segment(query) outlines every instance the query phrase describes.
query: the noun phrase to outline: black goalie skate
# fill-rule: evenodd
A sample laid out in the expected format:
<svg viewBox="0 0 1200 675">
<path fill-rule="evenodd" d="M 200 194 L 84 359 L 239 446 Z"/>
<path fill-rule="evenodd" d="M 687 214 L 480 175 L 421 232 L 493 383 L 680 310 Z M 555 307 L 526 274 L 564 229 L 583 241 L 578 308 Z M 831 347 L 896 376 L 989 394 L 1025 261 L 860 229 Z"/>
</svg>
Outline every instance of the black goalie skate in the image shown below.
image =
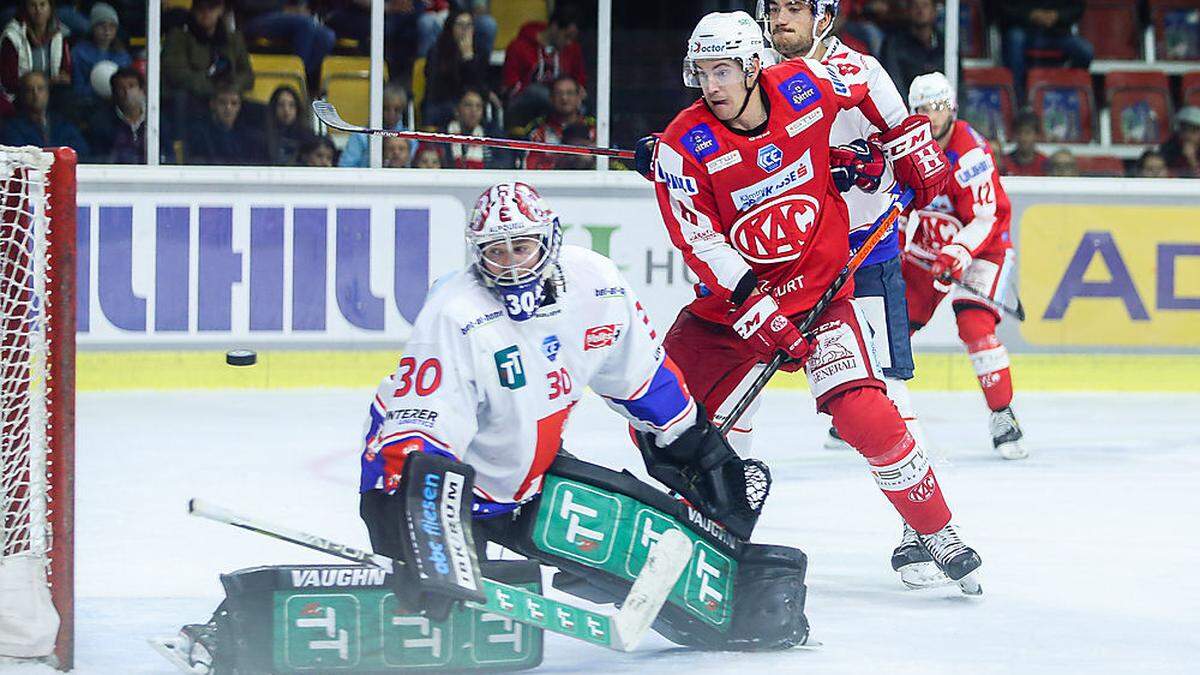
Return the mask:
<svg viewBox="0 0 1200 675">
<path fill-rule="evenodd" d="M 1023 433 L 1010 406 L 992 412 L 989 424 L 993 445 L 998 454 L 1005 459 L 1011 460 L 1027 458 L 1029 453 L 1020 442 L 1023 437 Z"/>
<path fill-rule="evenodd" d="M 908 588 L 915 589 L 932 588 L 950 584 L 951 580 L 942 572 L 926 549 L 921 543 L 916 532 L 911 526 L 904 524 L 901 543 L 894 549 L 891 559 L 892 568 L 900 574 L 901 580 Z"/>
<path fill-rule="evenodd" d="M 926 535 L 917 533 L 917 537 L 938 567 L 945 575 L 958 584 L 964 594 L 971 595 L 982 595 L 982 589 L 975 573 L 982 563 L 979 555 L 962 541 L 953 525 L 948 524 L 939 531 Z"/>
</svg>

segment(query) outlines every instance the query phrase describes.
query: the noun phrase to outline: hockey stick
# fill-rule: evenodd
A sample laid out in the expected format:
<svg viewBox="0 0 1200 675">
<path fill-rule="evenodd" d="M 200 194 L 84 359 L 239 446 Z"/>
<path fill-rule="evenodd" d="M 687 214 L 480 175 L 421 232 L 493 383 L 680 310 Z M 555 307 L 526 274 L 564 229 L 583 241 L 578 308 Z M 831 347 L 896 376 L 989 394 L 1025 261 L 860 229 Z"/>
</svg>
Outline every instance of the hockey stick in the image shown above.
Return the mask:
<svg viewBox="0 0 1200 675">
<path fill-rule="evenodd" d="M 329 127 L 340 131 L 406 139 L 419 141 L 483 146 L 541 152 L 563 154 L 613 157 L 621 159 L 634 159 L 634 151 L 610 148 L 555 144 L 517 139 L 507 139 L 432 132 L 410 131 L 370 128 L 352 124 L 343 119 L 334 106 L 326 101 L 317 100 L 312 102 L 312 108 L 318 119 Z"/>
<path fill-rule="evenodd" d="M 1025 311 L 1019 299 L 1016 308 L 1012 308 L 999 302 L 970 286 L 961 280 L 949 276 L 945 276 L 940 280 L 944 283 L 948 282 L 972 296 L 982 303 L 995 310 L 1016 318 L 1019 322 L 1024 322 L 1026 318 Z M 927 272 L 933 271 L 931 265 L 919 258 L 906 252 L 904 256 L 905 261 Z"/>
<path fill-rule="evenodd" d="M 805 335 L 815 324 L 847 281 L 857 270 L 875 247 L 888 233 L 901 213 L 906 209 L 914 196 L 912 189 L 906 189 L 876 221 L 870 235 L 857 250 L 829 287 L 818 300 L 796 328 Z M 784 353 L 779 350 L 742 396 L 719 428 L 722 434 L 728 434 L 753 401 L 761 392 L 775 372 L 784 364 Z"/>
<path fill-rule="evenodd" d="M 619 651 L 632 651 L 644 636 L 691 558 L 692 546 L 687 536 L 677 529 L 671 529 L 651 548 L 645 563 L 617 612 L 611 615 L 595 612 L 491 579 L 483 579 L 486 603 L 465 603 L 470 608 L 504 616 L 518 622 Z M 244 529 L 389 572 L 402 563 L 391 558 L 346 546 L 318 536 L 256 520 L 194 498 L 187 503 L 190 514 Z"/>
</svg>

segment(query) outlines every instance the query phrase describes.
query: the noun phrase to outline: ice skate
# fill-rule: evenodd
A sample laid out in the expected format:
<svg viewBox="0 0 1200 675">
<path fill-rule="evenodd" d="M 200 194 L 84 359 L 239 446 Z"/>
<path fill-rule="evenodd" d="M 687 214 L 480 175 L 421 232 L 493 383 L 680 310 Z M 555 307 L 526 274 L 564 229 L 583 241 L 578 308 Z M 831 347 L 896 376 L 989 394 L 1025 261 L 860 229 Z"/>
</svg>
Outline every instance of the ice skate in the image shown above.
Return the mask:
<svg viewBox="0 0 1200 675">
<path fill-rule="evenodd" d="M 213 651 L 215 646 L 216 628 L 215 621 L 207 624 L 189 624 L 181 628 L 177 636 L 165 638 L 152 638 L 148 640 L 152 647 L 183 672 L 193 675 L 209 675 L 213 672 Z"/>
<path fill-rule="evenodd" d="M 1009 460 L 1023 459 L 1029 456 L 1028 451 L 1020 442 L 1024 435 L 1010 405 L 1000 410 L 992 412 L 989 425 L 995 450 L 1003 458 Z"/>
<path fill-rule="evenodd" d="M 850 444 L 840 437 L 835 428 L 831 426 L 829 429 L 828 434 L 823 445 L 824 449 L 840 451 L 851 450 L 855 449 Z"/>
<path fill-rule="evenodd" d="M 982 589 L 977 577 L 976 571 L 982 564 L 980 557 L 972 548 L 963 543 L 955 527 L 948 524 L 940 530 L 931 534 L 917 534 L 918 539 L 944 574 L 959 585 L 963 592 L 968 595 L 982 595 Z"/>
<path fill-rule="evenodd" d="M 938 567 L 926 549 L 921 543 L 915 530 L 909 524 L 904 524 L 901 543 L 894 549 L 891 559 L 892 568 L 900 574 L 901 581 L 910 589 L 921 589 L 947 585 L 952 582 Z"/>
</svg>

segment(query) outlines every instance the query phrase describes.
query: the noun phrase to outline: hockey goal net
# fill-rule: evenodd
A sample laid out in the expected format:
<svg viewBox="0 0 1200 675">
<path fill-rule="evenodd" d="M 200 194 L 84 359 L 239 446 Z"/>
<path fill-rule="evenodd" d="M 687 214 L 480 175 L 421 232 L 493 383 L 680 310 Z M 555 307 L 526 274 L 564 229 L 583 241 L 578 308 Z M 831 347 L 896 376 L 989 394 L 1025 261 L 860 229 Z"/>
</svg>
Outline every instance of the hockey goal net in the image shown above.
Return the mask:
<svg viewBox="0 0 1200 675">
<path fill-rule="evenodd" d="M 75 153 L 69 149 L 16 148 L 0 146 L 0 425 L 0 662 L 11 659 L 42 659 L 68 670 L 72 665 L 73 637 L 73 498 L 75 306 L 73 289 L 75 264 Z"/>
</svg>

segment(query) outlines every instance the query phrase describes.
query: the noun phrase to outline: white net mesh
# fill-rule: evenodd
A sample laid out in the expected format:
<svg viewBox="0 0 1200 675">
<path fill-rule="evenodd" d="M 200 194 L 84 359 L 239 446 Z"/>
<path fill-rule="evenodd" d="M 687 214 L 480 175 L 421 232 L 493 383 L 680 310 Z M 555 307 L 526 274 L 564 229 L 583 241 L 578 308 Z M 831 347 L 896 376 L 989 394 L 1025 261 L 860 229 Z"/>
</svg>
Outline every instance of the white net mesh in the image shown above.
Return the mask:
<svg viewBox="0 0 1200 675">
<path fill-rule="evenodd" d="M 47 216 L 47 179 L 53 156 L 35 148 L 0 148 L 0 384 L 0 587 L 0 655 L 23 657 L 48 655 L 53 649 L 59 620 L 51 602 L 48 578 L 52 537 L 48 484 L 52 465 L 48 444 L 49 406 L 47 299 L 48 243 L 51 222 Z"/>
</svg>

